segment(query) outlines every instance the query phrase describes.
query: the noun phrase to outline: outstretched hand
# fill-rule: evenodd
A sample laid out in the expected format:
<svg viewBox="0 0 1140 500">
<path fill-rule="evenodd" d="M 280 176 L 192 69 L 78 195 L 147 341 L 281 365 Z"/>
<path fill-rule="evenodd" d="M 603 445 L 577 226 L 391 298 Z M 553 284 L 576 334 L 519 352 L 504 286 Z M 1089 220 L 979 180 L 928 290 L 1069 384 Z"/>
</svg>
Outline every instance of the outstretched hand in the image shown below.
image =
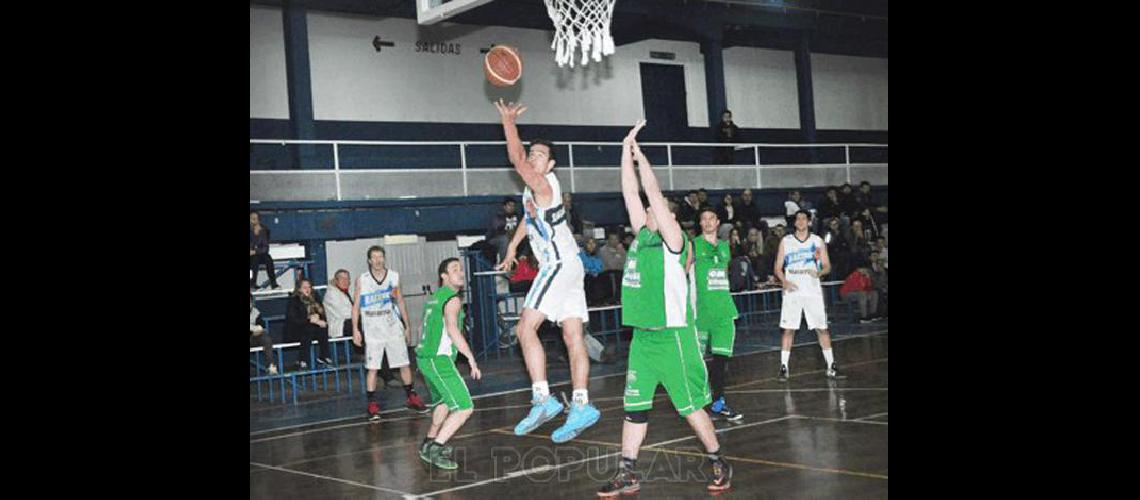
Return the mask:
<svg viewBox="0 0 1140 500">
<path fill-rule="evenodd" d="M 632 145 L 636 144 L 636 136 L 642 127 L 643 128 L 646 124 L 646 120 L 642 119 L 637 121 L 635 125 L 623 140 L 623 144 L 627 144 Z"/>
<path fill-rule="evenodd" d="M 493 104 L 498 110 L 503 120 L 513 122 L 526 111 L 527 108 L 520 103 L 504 103 L 503 99 L 501 98 Z"/>
</svg>

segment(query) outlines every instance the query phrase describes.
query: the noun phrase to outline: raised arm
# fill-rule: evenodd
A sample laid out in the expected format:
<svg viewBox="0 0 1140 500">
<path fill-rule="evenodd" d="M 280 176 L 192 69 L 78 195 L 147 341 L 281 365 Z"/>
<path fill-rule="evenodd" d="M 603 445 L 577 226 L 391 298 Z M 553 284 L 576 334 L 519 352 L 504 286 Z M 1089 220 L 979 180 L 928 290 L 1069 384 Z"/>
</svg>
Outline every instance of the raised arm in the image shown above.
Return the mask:
<svg viewBox="0 0 1140 500">
<path fill-rule="evenodd" d="M 538 202 L 549 203 L 553 194 L 552 188 L 544 175 L 537 172 L 526 162 L 526 152 L 523 146 L 517 130 L 516 120 L 527 108 L 519 104 L 514 103 L 504 104 L 504 100 L 500 99 L 494 103 L 501 116 L 503 128 L 507 143 L 508 156 L 512 164 L 525 183 L 534 192 Z"/>
<path fill-rule="evenodd" d="M 674 253 L 679 253 L 683 250 L 682 245 L 683 240 L 681 227 L 669 209 L 668 204 L 661 191 L 650 163 L 635 141 L 632 146 L 634 156 L 637 161 L 641 179 L 641 183 L 658 224 L 661 236 L 668 249 Z"/>
<path fill-rule="evenodd" d="M 633 165 L 632 147 L 637 133 L 646 124 L 645 120 L 639 120 L 623 141 L 621 164 L 621 180 L 623 196 L 626 208 L 629 215 L 632 230 L 635 235 L 645 226 L 646 217 L 644 208 L 639 197 L 639 184 Z"/>
</svg>

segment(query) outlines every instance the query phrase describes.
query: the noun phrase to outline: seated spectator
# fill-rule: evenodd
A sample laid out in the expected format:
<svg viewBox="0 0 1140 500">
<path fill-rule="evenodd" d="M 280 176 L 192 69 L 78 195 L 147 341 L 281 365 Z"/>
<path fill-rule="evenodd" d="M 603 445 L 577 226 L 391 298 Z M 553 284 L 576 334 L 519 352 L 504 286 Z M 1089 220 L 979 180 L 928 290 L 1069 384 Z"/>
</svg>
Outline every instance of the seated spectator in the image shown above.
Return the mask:
<svg viewBox="0 0 1140 500">
<path fill-rule="evenodd" d="M 753 200 L 753 194 L 751 189 L 745 189 L 740 195 L 740 200 L 736 207 L 737 211 L 736 218 L 742 224 L 737 227 L 742 227 L 745 231 L 749 228 L 755 226 L 757 220 L 759 219 L 760 213 Z"/>
<path fill-rule="evenodd" d="M 748 252 L 743 240 L 741 240 L 739 229 L 734 227 L 729 233 L 728 239 L 731 257 L 736 257 L 747 254 Z"/>
<path fill-rule="evenodd" d="M 500 210 L 492 217 L 487 230 L 486 236 L 486 240 L 496 248 L 497 254 L 495 260 L 496 263 L 505 256 L 510 239 L 514 236 L 514 233 L 520 221 L 520 216 L 516 209 L 515 200 L 510 197 L 505 197 L 502 201 Z"/>
<path fill-rule="evenodd" d="M 828 252 L 832 263 L 833 269 L 832 273 L 836 276 L 845 276 L 850 272 L 849 267 L 849 241 L 845 234 L 841 229 L 838 217 L 833 217 L 829 219 L 821 237 L 828 248 Z"/>
<path fill-rule="evenodd" d="M 622 242 L 623 246 L 627 252 L 635 239 L 633 234 L 627 233 L 622 236 Z"/>
<path fill-rule="evenodd" d="M 753 289 L 758 280 L 751 261 L 746 254 L 742 255 L 734 255 L 729 264 L 728 273 L 730 292 L 748 291 Z"/>
<path fill-rule="evenodd" d="M 850 230 L 847 234 L 849 251 L 851 256 L 851 262 L 861 263 L 868 260 L 871 249 L 872 248 L 861 220 L 856 219 L 852 221 Z"/>
<path fill-rule="evenodd" d="M 617 231 L 611 231 L 607 236 L 606 244 L 599 250 L 600 257 L 603 263 L 603 271 L 623 271 L 627 254 L 627 250 L 621 243 L 619 235 Z"/>
<path fill-rule="evenodd" d="M 789 226 L 793 225 L 796 212 L 801 211 L 802 194 L 797 190 L 792 190 L 789 194 L 788 200 L 786 200 L 784 204 L 785 208 L 786 216 L 785 218 Z"/>
<path fill-rule="evenodd" d="M 603 264 L 601 258 L 596 255 L 597 245 L 596 241 L 592 238 L 586 238 L 583 250 L 579 252 L 579 256 L 583 264 L 587 276 L 598 276 L 603 270 Z"/>
<path fill-rule="evenodd" d="M 875 244 L 874 249 L 879 255 L 884 269 L 888 269 L 888 261 L 887 238 L 884 236 L 879 236 L 876 240 Z"/>
<path fill-rule="evenodd" d="M 588 222 L 581 219 L 579 212 L 573 206 L 572 194 L 568 192 L 563 192 L 562 196 L 563 200 L 563 206 L 565 210 L 567 222 L 570 226 L 571 232 L 580 234 L 585 231 L 584 224 Z"/>
<path fill-rule="evenodd" d="M 886 318 L 888 313 L 888 272 L 885 266 L 885 259 L 877 252 L 870 253 L 871 268 L 871 277 L 874 288 L 879 294 L 879 312 L 881 318 Z"/>
<path fill-rule="evenodd" d="M 264 265 L 272 290 L 281 288 L 277 283 L 273 260 L 269 253 L 269 229 L 260 224 L 258 211 L 250 211 L 250 230 L 249 234 L 250 250 L 250 291 L 258 290 L 257 281 L 258 268 Z"/>
<path fill-rule="evenodd" d="M 727 239 L 729 232 L 739 221 L 737 217 L 739 213 L 733 198 L 731 194 L 726 193 L 722 199 L 722 203 L 716 210 L 718 217 L 721 222 L 721 226 L 718 230 L 718 238 L 722 240 Z"/>
<path fill-rule="evenodd" d="M 739 127 L 732 121 L 732 111 L 725 109 L 722 114 L 722 121 L 714 127 L 714 138 L 717 143 L 735 143 L 740 141 L 740 136 Z M 728 147 L 715 147 L 716 155 L 716 162 L 719 164 L 733 164 L 734 148 Z"/>
<path fill-rule="evenodd" d="M 845 218 L 850 219 L 862 212 L 863 208 L 856 199 L 853 188 L 848 182 L 841 186 L 838 197 L 841 211 L 841 218 Z"/>
<path fill-rule="evenodd" d="M 754 271 L 760 269 L 765 263 L 763 258 L 764 252 L 763 241 L 760 230 L 756 228 L 749 229 L 746 242 L 747 256 L 750 260 Z"/>
<path fill-rule="evenodd" d="M 328 325 L 325 319 L 325 310 L 315 293 L 309 280 L 302 278 L 298 284 L 290 299 L 286 316 L 286 331 L 287 337 L 295 339 L 300 343 L 300 352 L 298 368 L 302 370 L 309 368 L 307 360 L 311 351 L 311 344 L 314 339 L 318 341 L 319 351 L 316 360 L 317 364 L 330 365 L 334 362 L 329 356 L 329 348 L 327 330 Z"/>
<path fill-rule="evenodd" d="M 697 222 L 696 218 L 700 208 L 699 195 L 698 191 L 693 191 L 689 192 L 684 201 L 675 212 L 677 220 L 684 230 L 695 226 Z"/>
<path fill-rule="evenodd" d="M 277 368 L 273 358 L 273 343 L 269 334 L 261 317 L 260 312 L 254 305 L 252 293 L 250 293 L 250 347 L 262 346 L 267 362 L 269 375 L 277 375 Z"/>
<path fill-rule="evenodd" d="M 509 289 L 511 293 L 523 293 L 527 292 L 537 275 L 537 265 L 531 251 L 530 245 L 525 242 L 519 246 L 518 255 L 518 264 L 515 270 L 509 279 Z"/>
<path fill-rule="evenodd" d="M 777 224 L 772 230 L 772 235 L 764 240 L 764 255 L 774 256 L 777 255 L 780 242 L 785 236 L 785 226 L 782 224 Z"/>
<path fill-rule="evenodd" d="M 351 317 L 353 305 L 352 301 L 353 293 L 350 289 L 351 283 L 350 274 L 347 270 L 341 269 L 335 272 L 333 277 L 329 282 L 323 300 L 323 304 L 327 317 L 328 338 L 334 338 L 352 335 Z"/>
<path fill-rule="evenodd" d="M 702 188 L 697 191 L 698 196 L 697 199 L 699 205 L 697 218 L 699 219 L 699 213 L 700 209 L 711 206 L 711 204 L 708 199 L 708 194 L 706 189 Z"/>
<path fill-rule="evenodd" d="M 826 192 L 825 196 L 818 205 L 817 215 L 823 219 L 829 221 L 833 218 L 841 217 L 842 209 L 838 195 L 838 190 L 834 187 L 829 187 Z M 827 228 L 823 228 L 825 233 Z"/>
<path fill-rule="evenodd" d="M 840 297 L 845 301 L 857 300 L 860 313 L 859 323 L 866 323 L 874 321 L 878 318 L 878 292 L 874 288 L 868 267 L 861 265 L 847 277 L 840 289 Z"/>
</svg>

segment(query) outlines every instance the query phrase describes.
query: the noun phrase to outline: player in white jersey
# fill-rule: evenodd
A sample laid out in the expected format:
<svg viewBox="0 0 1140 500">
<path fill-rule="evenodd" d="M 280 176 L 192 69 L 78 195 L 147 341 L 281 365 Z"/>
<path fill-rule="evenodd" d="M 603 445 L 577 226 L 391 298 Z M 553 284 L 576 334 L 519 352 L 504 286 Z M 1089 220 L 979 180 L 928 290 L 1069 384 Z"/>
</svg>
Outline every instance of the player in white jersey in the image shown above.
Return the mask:
<svg viewBox="0 0 1140 500">
<path fill-rule="evenodd" d="M 795 232 L 782 238 L 775 260 L 774 273 L 783 283 L 784 291 L 780 323 L 783 332 L 779 381 L 787 381 L 789 372 L 788 365 L 795 333 L 800 327 L 802 317 L 806 316 L 809 329 L 816 330 L 827 365 L 826 376 L 832 379 L 847 378 L 838 371 L 834 361 L 823 298 L 823 292 L 819 277 L 830 273 L 831 264 L 826 245 L 820 237 L 809 232 L 811 213 L 800 209 L 795 215 Z"/>
<path fill-rule="evenodd" d="M 375 395 L 377 371 L 381 369 L 385 355 L 391 368 L 399 368 L 407 398 L 406 408 L 423 414 L 429 411 L 415 390 L 408 354 L 407 344 L 410 333 L 410 322 L 405 301 L 400 289 L 399 274 L 385 267 L 386 253 L 382 246 L 374 245 L 369 248 L 366 254 L 370 269 L 358 277 L 352 311 L 353 341 L 357 346 L 365 345 L 366 386 L 367 396 L 367 412 L 370 420 L 378 422 L 380 407 Z"/>
<path fill-rule="evenodd" d="M 570 411 L 565 424 L 553 432 L 552 439 L 555 443 L 567 442 L 598 421 L 601 413 L 589 403 L 588 392 L 589 362 L 582 326 L 588 320 L 584 284 L 584 267 L 578 255 L 579 250 L 567 221 L 560 184 L 552 171 L 555 165 L 554 152 L 550 141 L 533 140 L 528 154 L 520 140 L 515 121 L 527 109 L 519 104 L 504 104 L 501 100 L 495 103 L 501 117 L 510 160 L 526 185 L 523 196 L 524 218 L 508 247 L 507 254 L 496 269 L 508 271 L 515 263 L 515 252 L 524 237 L 529 236 L 530 244 L 539 263 L 539 271 L 526 298 L 517 327 L 517 334 L 532 383 L 532 410 L 515 428 L 515 435 L 524 435 L 562 413 L 563 405 L 551 397 L 546 372 L 546 355 L 537 334 L 538 328 L 547 319 L 561 326 L 569 354 L 573 395 Z"/>
</svg>

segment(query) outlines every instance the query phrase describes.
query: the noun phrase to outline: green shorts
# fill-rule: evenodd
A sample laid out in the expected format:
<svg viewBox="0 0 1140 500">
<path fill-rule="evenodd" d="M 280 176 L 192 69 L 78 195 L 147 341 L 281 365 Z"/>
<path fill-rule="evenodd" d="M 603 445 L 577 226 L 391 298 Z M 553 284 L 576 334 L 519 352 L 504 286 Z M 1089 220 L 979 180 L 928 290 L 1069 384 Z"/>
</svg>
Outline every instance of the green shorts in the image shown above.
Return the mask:
<svg viewBox="0 0 1140 500">
<path fill-rule="evenodd" d="M 635 328 L 629 355 L 629 364 L 624 395 L 624 409 L 628 412 L 643 411 L 652 409 L 654 395 L 658 384 L 663 384 L 672 403 L 682 417 L 701 409 L 712 402 L 705 363 L 700 352 L 695 327 L 690 327 L 649 331 Z"/>
<path fill-rule="evenodd" d="M 700 351 L 702 355 L 708 352 L 707 349 L 711 344 L 711 349 L 713 354 L 731 357 L 733 354 L 733 350 L 735 339 L 735 321 L 730 319 L 713 322 L 709 322 L 712 324 L 697 324 L 698 336 L 700 343 Z"/>
<path fill-rule="evenodd" d="M 452 411 L 473 409 L 473 403 L 468 389 L 455 364 L 455 358 L 448 356 L 417 356 L 417 365 L 429 387 L 432 394 L 432 406 L 443 403 Z"/>
</svg>

